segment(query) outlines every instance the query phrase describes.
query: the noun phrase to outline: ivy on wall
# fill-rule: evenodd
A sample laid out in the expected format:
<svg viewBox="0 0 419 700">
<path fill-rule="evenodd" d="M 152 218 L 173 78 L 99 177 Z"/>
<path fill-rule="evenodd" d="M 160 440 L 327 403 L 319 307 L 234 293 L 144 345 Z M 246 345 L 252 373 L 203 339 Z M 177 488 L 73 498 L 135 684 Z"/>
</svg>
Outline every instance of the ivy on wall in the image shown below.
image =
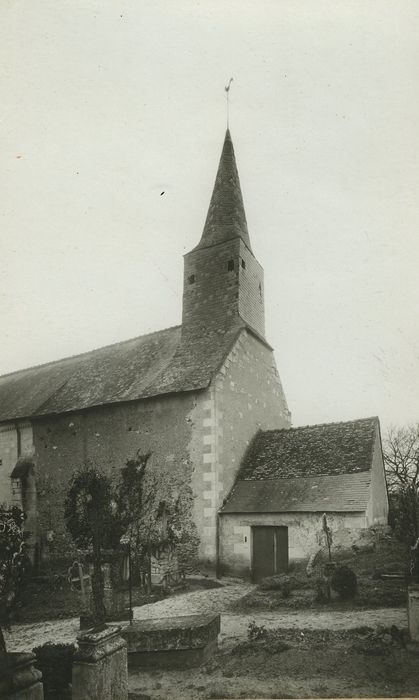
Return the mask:
<svg viewBox="0 0 419 700">
<path fill-rule="evenodd" d="M 162 550 L 169 547 L 176 558 L 181 572 L 186 573 L 196 567 L 198 555 L 199 538 L 193 519 L 193 507 L 194 499 L 191 486 L 192 465 L 187 455 L 176 461 L 154 462 L 152 453 L 142 453 L 139 449 L 136 456 L 128 461 L 110 483 L 110 496 L 114 503 L 115 512 L 105 517 L 114 518 L 113 527 L 114 536 L 112 542 L 105 543 L 107 548 L 118 546 L 118 539 L 123 532 L 129 534 L 134 561 L 144 570 L 144 560 L 148 562 L 151 554 L 158 556 Z M 81 520 L 76 527 L 74 516 L 68 520 L 69 508 L 75 512 L 78 498 L 70 488 L 65 506 L 65 494 L 61 480 L 37 475 L 39 531 L 43 534 L 43 545 L 52 559 L 75 556 L 77 548 L 85 548 L 87 534 Z M 80 474 L 92 470 L 101 473 L 100 468 L 90 462 L 75 471 Z M 70 527 L 65 526 L 66 519 Z"/>
<path fill-rule="evenodd" d="M 41 549 L 47 548 L 48 555 L 54 559 L 63 557 L 74 558 L 76 552 L 76 548 L 68 530 L 65 528 L 64 513 L 64 507 L 65 491 L 63 494 L 63 484 L 58 480 L 37 474 L 36 478 L 37 486 L 38 514 L 38 530 L 41 534 L 42 540 L 41 545 Z"/>
<path fill-rule="evenodd" d="M 7 628 L 10 623 L 12 613 L 17 601 L 27 562 L 25 547 L 25 536 L 23 531 L 24 513 L 17 507 L 7 508 L 0 505 L 0 653 L 7 651 L 2 631 L 2 626 Z"/>
<path fill-rule="evenodd" d="M 151 554 L 158 556 L 163 549 L 169 548 L 176 557 L 180 571 L 186 573 L 194 569 L 197 562 L 199 539 L 193 517 L 193 495 L 190 482 L 192 468 L 188 459 L 183 459 L 180 464 L 167 463 L 148 466 L 151 454 L 142 455 L 138 453 L 136 458 L 127 462 L 126 466 L 121 471 L 121 480 L 117 495 L 118 508 L 124 519 L 126 529 L 130 538 L 134 557 L 140 565 L 144 565 L 145 560 L 149 566 Z"/>
<path fill-rule="evenodd" d="M 75 472 L 66 497 L 64 507 L 64 516 L 67 527 L 75 544 L 81 549 L 91 547 L 95 534 L 99 538 L 101 549 L 118 547 L 120 537 L 122 533 L 119 515 L 116 511 L 116 506 L 113 502 L 111 483 L 108 477 L 96 468 L 86 468 Z"/>
</svg>

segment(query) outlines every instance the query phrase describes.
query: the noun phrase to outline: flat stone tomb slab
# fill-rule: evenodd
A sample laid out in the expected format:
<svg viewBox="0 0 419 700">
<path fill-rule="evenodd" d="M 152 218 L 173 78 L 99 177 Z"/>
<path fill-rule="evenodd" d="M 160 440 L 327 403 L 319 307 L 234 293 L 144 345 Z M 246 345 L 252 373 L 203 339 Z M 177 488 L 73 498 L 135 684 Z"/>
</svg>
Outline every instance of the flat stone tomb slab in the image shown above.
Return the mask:
<svg viewBox="0 0 419 700">
<path fill-rule="evenodd" d="M 128 664 L 130 668 L 143 667 L 174 668 L 184 668 L 198 666 L 210 658 L 217 650 L 220 627 L 220 615 L 196 615 L 167 618 L 162 618 L 134 621 L 132 625 L 124 628 L 121 634 L 127 640 L 128 648 Z"/>
</svg>

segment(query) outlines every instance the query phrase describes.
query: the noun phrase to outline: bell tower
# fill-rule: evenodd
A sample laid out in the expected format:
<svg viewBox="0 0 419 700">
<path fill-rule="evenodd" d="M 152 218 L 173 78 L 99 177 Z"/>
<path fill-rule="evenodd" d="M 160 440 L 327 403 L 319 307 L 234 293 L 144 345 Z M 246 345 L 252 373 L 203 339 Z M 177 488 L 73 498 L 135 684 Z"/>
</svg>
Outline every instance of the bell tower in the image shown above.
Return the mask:
<svg viewBox="0 0 419 700">
<path fill-rule="evenodd" d="M 184 256 L 184 279 L 182 327 L 184 332 L 205 333 L 211 332 L 224 333 L 232 329 L 247 326 L 264 339 L 265 334 L 264 307 L 263 269 L 254 256 L 251 247 L 233 145 L 230 132 L 227 128 L 210 204 L 201 239 L 197 246 Z"/>
</svg>

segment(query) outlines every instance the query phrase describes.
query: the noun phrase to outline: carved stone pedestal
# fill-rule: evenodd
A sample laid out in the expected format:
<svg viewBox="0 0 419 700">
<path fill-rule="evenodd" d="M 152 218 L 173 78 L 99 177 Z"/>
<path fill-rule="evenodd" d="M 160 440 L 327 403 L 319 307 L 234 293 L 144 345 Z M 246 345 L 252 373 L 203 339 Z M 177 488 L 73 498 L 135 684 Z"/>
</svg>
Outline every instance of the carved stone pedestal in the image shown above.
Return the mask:
<svg viewBox="0 0 419 700">
<path fill-rule="evenodd" d="M 125 640 L 119 635 L 120 627 L 106 627 L 100 631 L 89 630 L 91 631 L 78 635 L 77 640 L 79 645 L 79 649 L 75 656 L 72 674 L 72 700 L 121 700 L 127 700 L 128 694 L 127 649 Z"/>
<path fill-rule="evenodd" d="M 5 655 L 0 655 L 0 700 L 43 700 L 44 697 L 41 672 L 34 667 L 35 655 L 31 653 L 9 653 Z"/>
<path fill-rule="evenodd" d="M 411 584 L 408 588 L 408 622 L 410 638 L 412 642 L 419 642 L 419 584 Z"/>
</svg>

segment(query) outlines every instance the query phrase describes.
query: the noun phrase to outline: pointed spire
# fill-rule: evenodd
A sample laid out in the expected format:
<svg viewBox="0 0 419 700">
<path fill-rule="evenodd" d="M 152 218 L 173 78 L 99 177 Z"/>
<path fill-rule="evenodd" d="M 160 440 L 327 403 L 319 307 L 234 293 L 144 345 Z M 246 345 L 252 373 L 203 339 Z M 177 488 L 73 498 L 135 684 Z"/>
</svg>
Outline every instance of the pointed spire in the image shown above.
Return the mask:
<svg viewBox="0 0 419 700">
<path fill-rule="evenodd" d="M 215 183 L 202 236 L 197 248 L 208 247 L 240 236 L 250 251 L 251 248 L 239 179 L 235 158 L 234 150 L 229 129 L 227 129 Z"/>
</svg>

